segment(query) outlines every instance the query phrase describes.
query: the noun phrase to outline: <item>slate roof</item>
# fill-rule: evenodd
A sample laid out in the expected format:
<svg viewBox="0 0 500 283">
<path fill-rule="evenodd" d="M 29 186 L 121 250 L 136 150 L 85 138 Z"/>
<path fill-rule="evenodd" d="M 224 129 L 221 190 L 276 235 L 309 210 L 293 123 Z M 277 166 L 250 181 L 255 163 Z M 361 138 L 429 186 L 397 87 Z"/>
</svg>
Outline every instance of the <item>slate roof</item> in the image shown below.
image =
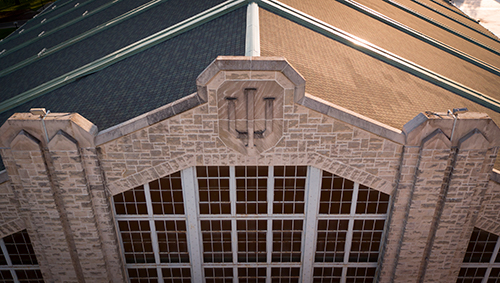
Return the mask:
<svg viewBox="0 0 500 283">
<path fill-rule="evenodd" d="M 26 24 L 18 31 L 0 43 L 0 51 L 7 50 L 0 57 L 0 103 L 144 38 L 219 4 L 223 0 L 60 0 Z M 246 9 L 244 5 L 231 12 L 104 68 L 51 91 L 0 114 L 0 125 L 15 112 L 26 112 L 32 107 L 44 107 L 54 112 L 78 112 L 103 130 L 190 94 L 196 91 L 195 79 L 217 55 L 245 55 Z M 445 0 L 317 0 L 313 1 L 281 0 L 280 2 L 380 47 L 432 71 L 500 101 L 500 40 Z M 306 92 L 396 128 L 400 128 L 419 113 L 426 111 L 443 111 L 457 107 L 468 107 L 470 111 L 486 112 L 500 126 L 500 114 L 429 81 L 415 76 L 397 67 L 264 9 L 260 8 L 261 56 L 284 56 L 306 79 Z M 377 13 L 388 18 L 392 23 L 380 19 Z"/>
</svg>

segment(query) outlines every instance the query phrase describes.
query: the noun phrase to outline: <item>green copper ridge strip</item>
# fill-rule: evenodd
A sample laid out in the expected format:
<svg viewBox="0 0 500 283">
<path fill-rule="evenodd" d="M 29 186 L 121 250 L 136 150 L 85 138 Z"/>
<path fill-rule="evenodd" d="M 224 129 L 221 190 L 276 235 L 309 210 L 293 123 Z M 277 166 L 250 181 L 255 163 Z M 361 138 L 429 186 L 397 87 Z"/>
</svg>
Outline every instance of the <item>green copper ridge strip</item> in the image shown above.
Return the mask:
<svg viewBox="0 0 500 283">
<path fill-rule="evenodd" d="M 444 8 L 450 11 L 455 13 L 455 14 L 459 15 L 465 19 L 466 19 L 472 22 L 477 23 L 477 21 L 473 19 L 468 16 L 462 11 L 457 7 L 453 5 L 457 10 L 451 8 L 435 0 L 429 0 L 432 2 L 439 5 Z M 450 3 L 449 1 L 448 3 Z M 460 11 L 457 11 L 458 10 Z"/>
<path fill-rule="evenodd" d="M 375 45 L 362 39 L 330 25 L 300 11 L 274 0 L 258 0 L 257 3 L 262 7 L 281 16 L 301 25 L 353 48 L 375 58 L 405 71 L 459 95 L 486 107 L 492 110 L 500 113 L 500 101 L 497 100 L 470 88 L 425 68 Z"/>
<path fill-rule="evenodd" d="M 420 2 L 416 0 L 410 0 L 430 10 L 447 18 L 463 26 L 481 34 L 495 41 L 500 42 L 500 40 L 491 35 L 487 33 L 470 26 L 453 17 L 447 15 L 431 7 L 424 3 Z"/>
<path fill-rule="evenodd" d="M 47 19 L 44 23 L 40 22 L 37 24 L 27 29 L 22 29 L 22 33 L 17 32 L 16 30 L 16 34 L 7 38 L 6 37 L 4 41 L 0 41 L 0 43 L 2 43 L 10 41 L 11 39 L 19 37 L 23 33 L 29 32 L 30 31 L 41 26 L 42 25 L 48 23 L 69 13 L 74 11 L 76 9 L 84 6 L 92 2 L 93 1 L 87 1 L 85 3 L 69 9 L 66 11 L 49 19 Z M 58 9 L 51 10 L 49 6 L 49 10 L 48 12 L 44 14 L 43 12 L 40 14 L 35 15 L 32 19 L 33 20 L 40 17 L 44 17 L 52 11 L 54 11 Z M 57 8 L 62 7 L 66 5 L 72 1 L 69 1 L 60 6 L 56 6 Z M 118 1 L 122 1 L 120 0 L 116 0 L 113 2 Z M 3 55 L 6 53 L 2 54 Z"/>
<path fill-rule="evenodd" d="M 108 8 L 118 2 L 123 1 L 121 0 L 115 0 L 99 7 L 92 11 L 78 17 L 45 33 L 44 32 L 43 36 L 38 36 L 31 39 L 18 45 L 15 47 L 5 51 L 5 52 L 0 55 L 1 56 L 5 56 L 37 41 L 40 39 L 52 34 L 62 29 L 70 26 L 90 16 Z"/>
<path fill-rule="evenodd" d="M 45 49 L 39 52 L 38 55 L 35 55 L 3 70 L 0 73 L 0 77 L 4 76 L 28 65 L 36 61 L 45 56 L 50 55 L 72 45 L 89 37 L 105 30 L 134 16 L 146 11 L 151 8 L 163 2 L 169 0 L 154 0 L 127 12 L 107 22 L 102 24 L 79 35 L 61 43 L 52 47 L 49 49 Z"/>
<path fill-rule="evenodd" d="M 383 0 L 386 2 L 392 5 L 413 15 L 428 22 L 437 26 L 451 33 L 479 46 L 488 50 L 498 55 L 500 55 L 500 51 L 497 50 L 468 36 L 461 33 L 445 25 L 438 22 L 407 7 L 403 5 L 392 0 Z"/>
<path fill-rule="evenodd" d="M 176 24 L 116 51 L 101 58 L 52 80 L 20 94 L 12 98 L 0 103 L 0 113 L 4 112 L 51 91 L 61 87 L 79 78 L 96 72 L 120 61 L 154 46 L 176 36 L 184 33 L 212 20 L 222 16 L 240 7 L 244 6 L 247 2 L 246 0 L 229 0 Z"/>
<path fill-rule="evenodd" d="M 374 10 L 354 1 L 350 0 L 337 0 L 343 3 L 350 7 L 359 11 L 371 17 L 395 28 L 418 39 L 423 41 L 444 51 L 475 65 L 485 70 L 500 76 L 500 69 L 496 67 L 470 55 L 464 52 L 426 35 L 409 27 L 386 16 Z"/>
</svg>

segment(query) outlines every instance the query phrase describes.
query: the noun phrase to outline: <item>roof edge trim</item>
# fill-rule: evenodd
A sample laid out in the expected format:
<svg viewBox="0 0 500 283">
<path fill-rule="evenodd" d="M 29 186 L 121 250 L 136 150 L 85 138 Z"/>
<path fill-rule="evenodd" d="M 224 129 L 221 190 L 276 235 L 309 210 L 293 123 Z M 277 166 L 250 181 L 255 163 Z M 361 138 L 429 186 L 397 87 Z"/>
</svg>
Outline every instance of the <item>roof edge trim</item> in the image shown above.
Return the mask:
<svg viewBox="0 0 500 283">
<path fill-rule="evenodd" d="M 258 3 L 263 7 L 275 13 L 296 23 L 351 47 L 366 54 L 416 76 L 468 99 L 490 109 L 500 113 L 500 101 L 482 93 L 425 68 L 413 62 L 401 57 L 382 48 L 333 26 L 275 0 L 258 0 Z"/>
<path fill-rule="evenodd" d="M 392 27 L 429 44 L 450 54 L 462 59 L 496 75 L 500 75 L 500 69 L 477 58 L 456 48 L 431 37 L 424 34 L 399 22 L 376 11 L 370 8 L 352 0 L 338 0 L 338 1 L 371 17 Z"/>
<path fill-rule="evenodd" d="M 298 101 L 296 103 L 321 113 L 328 116 L 344 122 L 372 133 L 400 144 L 405 144 L 405 134 L 400 130 L 370 118 L 327 101 L 316 97 L 310 94 L 306 93 L 304 97 Z"/>
<path fill-rule="evenodd" d="M 430 23 L 443 29 L 453 34 L 474 44 L 486 49 L 495 54 L 500 55 L 500 51 L 499 51 L 492 47 L 464 34 L 436 21 L 435 20 L 405 6 L 392 0 L 383 0 L 386 2 L 404 11 Z"/>
<path fill-rule="evenodd" d="M 171 103 L 165 105 L 136 117 L 99 132 L 96 136 L 94 140 L 96 147 L 113 140 L 139 130 L 178 114 L 191 109 L 206 102 L 196 92 Z"/>
<path fill-rule="evenodd" d="M 24 42 L 12 48 L 5 51 L 1 56 L 5 56 L 18 50 L 37 41 L 65 28 L 70 26 L 84 19 L 109 7 L 122 0 L 118 0 L 111 2 L 107 3 L 101 6 L 84 15 L 78 17 L 44 33 L 43 36 L 38 36 Z M 41 23 L 24 31 L 24 32 L 28 32 L 33 29 L 42 25 Z M 58 18 L 59 17 L 55 17 L 48 20 L 43 24 L 48 23 Z M 90 1 L 83 4 L 84 5 L 90 3 Z M 70 12 L 73 10 L 69 10 L 65 12 Z M 51 47 L 53 48 L 58 46 L 58 45 Z M 16 38 L 19 34 L 16 34 Z M 80 8 L 81 6 L 77 6 Z"/>
<path fill-rule="evenodd" d="M 145 38 L 107 55 L 90 63 L 58 77 L 0 103 L 0 113 L 4 112 L 53 90 L 63 86 L 81 77 L 91 74 L 138 53 L 143 51 L 169 39 L 188 31 L 214 19 L 233 11 L 246 3 L 246 0 L 229 0 L 202 12 L 192 17 Z"/>
<path fill-rule="evenodd" d="M 455 18 L 447 15 L 442 12 L 438 11 L 437 9 L 433 8 L 426 4 L 416 0 L 411 0 L 411 1 L 420 5 L 426 8 L 427 9 L 432 11 L 459 24 L 463 26 L 481 34 L 495 41 L 500 42 L 500 39 L 497 38 L 493 35 L 475 28 L 466 24 Z M 487 29 L 483 27 L 486 31 Z"/>
<path fill-rule="evenodd" d="M 44 57 L 52 54 L 70 46 L 79 42 L 89 37 L 101 32 L 122 22 L 132 17 L 142 13 L 159 4 L 169 0 L 154 0 L 135 8 L 122 14 L 121 15 L 95 27 L 67 40 L 49 48 L 50 49 L 43 49 L 36 55 L 34 55 L 18 63 L 8 67 L 0 72 L 0 77 L 6 75 L 33 63 L 40 59 Z M 8 50 L 5 54 L 11 53 Z M 48 32 L 49 35 L 52 32 Z"/>
<path fill-rule="evenodd" d="M 456 10 L 444 5 L 438 1 L 434 0 L 431 0 L 431 2 L 433 2 L 450 11 L 453 12 L 458 15 L 462 16 L 463 18 L 471 21 L 477 23 L 477 21 L 467 15 L 456 6 L 453 4 L 451 0 L 448 0 L 448 4 L 449 2 L 454 8 L 455 6 Z"/>
</svg>

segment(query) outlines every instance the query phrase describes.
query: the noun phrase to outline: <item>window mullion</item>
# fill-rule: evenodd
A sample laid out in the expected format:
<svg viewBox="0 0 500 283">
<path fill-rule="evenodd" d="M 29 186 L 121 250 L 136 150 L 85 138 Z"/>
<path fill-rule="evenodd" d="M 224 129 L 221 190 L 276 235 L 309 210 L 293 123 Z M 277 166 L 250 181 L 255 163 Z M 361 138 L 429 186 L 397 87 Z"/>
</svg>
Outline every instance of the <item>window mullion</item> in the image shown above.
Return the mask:
<svg viewBox="0 0 500 283">
<path fill-rule="evenodd" d="M 491 270 L 492 269 L 498 254 L 500 247 L 500 237 L 498 237 L 497 241 L 492 254 L 490 261 L 488 266 L 484 277 L 482 281 L 482 283 L 486 283 L 488 281 Z"/>
<path fill-rule="evenodd" d="M 202 261 L 201 239 L 200 235 L 201 231 L 198 220 L 199 218 L 197 192 L 197 184 L 195 172 L 195 167 L 191 167 L 181 171 L 181 178 L 183 190 L 184 203 L 186 218 L 186 223 L 188 242 L 188 248 L 190 257 L 192 282 L 203 282 L 203 276 L 201 259 Z"/>
<path fill-rule="evenodd" d="M 354 183 L 353 190 L 352 200 L 351 204 L 349 221 L 347 234 L 346 235 L 346 240 L 344 258 L 344 264 L 348 264 L 349 262 L 349 258 L 351 250 L 352 241 L 353 235 L 354 223 L 356 211 L 357 199 L 358 199 L 359 185 L 358 183 Z M 347 271 L 347 267 L 345 266 L 344 265 L 342 276 L 342 281 L 340 282 L 345 282 L 346 278 Z"/>
<path fill-rule="evenodd" d="M 9 254 L 4 241 L 2 240 L 4 239 L 0 239 L 0 247 L 1 249 L 8 266 L 9 267 L 13 267 L 12 264 Z M 15 283 L 19 283 L 19 281 L 17 277 L 17 275 L 14 269 L 10 269 L 10 272 L 13 279 Z"/>
<path fill-rule="evenodd" d="M 233 259 L 233 283 L 238 283 L 237 269 L 238 257 L 237 259 L 238 252 L 237 250 L 238 246 L 237 227 L 236 214 L 237 198 L 236 187 L 235 166 L 229 166 L 229 173 L 230 179 L 229 183 L 231 212 L 231 244 Z"/>
<path fill-rule="evenodd" d="M 305 217 L 303 233 L 302 256 L 303 269 L 302 270 L 302 282 L 313 282 L 313 266 L 316 248 L 316 240 L 318 216 L 320 191 L 321 189 L 321 175 L 322 171 L 309 165 L 308 168 L 305 191 L 306 193 L 305 206 Z"/>
<path fill-rule="evenodd" d="M 143 187 L 144 187 L 144 191 L 148 213 L 148 217 L 150 228 L 152 246 L 155 258 L 155 261 L 157 265 L 158 282 L 163 283 L 163 279 L 161 267 L 158 265 L 161 263 L 160 258 L 159 246 L 158 242 L 158 238 L 156 230 L 155 222 L 153 218 L 153 214 L 152 201 L 150 191 L 149 183 L 145 183 Z"/>
<path fill-rule="evenodd" d="M 272 229 L 272 220 L 270 216 L 274 215 L 273 214 L 274 190 L 274 167 L 269 165 L 268 169 L 267 190 L 267 212 L 268 216 L 266 242 L 267 240 L 267 264 L 268 264 L 266 272 L 266 282 L 271 283 L 271 267 L 270 265 L 272 261 L 273 236 Z"/>
</svg>

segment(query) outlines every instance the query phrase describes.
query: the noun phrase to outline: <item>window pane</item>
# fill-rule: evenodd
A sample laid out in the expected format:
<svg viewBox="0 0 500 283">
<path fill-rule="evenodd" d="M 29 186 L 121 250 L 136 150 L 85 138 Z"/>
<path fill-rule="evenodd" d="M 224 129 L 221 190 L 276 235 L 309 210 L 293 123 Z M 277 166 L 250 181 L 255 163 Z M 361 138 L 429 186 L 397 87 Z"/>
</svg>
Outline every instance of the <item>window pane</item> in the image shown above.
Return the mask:
<svg viewBox="0 0 500 283">
<path fill-rule="evenodd" d="M 231 268 L 204 268 L 205 273 L 206 283 L 232 283 L 233 277 L 233 269 Z"/>
<path fill-rule="evenodd" d="M 134 215 L 143 214 L 147 215 L 147 211 L 146 200 L 144 192 L 144 186 L 140 186 L 135 188 L 114 196 L 113 198 L 115 206 L 116 213 L 119 215 L 123 214 L 126 215 Z"/>
<path fill-rule="evenodd" d="M 154 268 L 129 268 L 127 269 L 129 277 L 131 283 L 143 283 L 148 282 L 154 283 L 158 282 L 158 274 L 156 269 Z"/>
<path fill-rule="evenodd" d="M 267 214 L 267 186 L 268 166 L 262 166 L 258 167 L 254 166 L 236 166 L 235 170 L 236 174 L 236 189 L 237 193 L 236 206 L 236 214 Z"/>
<path fill-rule="evenodd" d="M 265 283 L 266 281 L 266 268 L 238 268 L 238 282 L 241 283 Z"/>
<path fill-rule="evenodd" d="M 369 188 L 363 185 L 359 185 L 358 197 L 357 202 L 356 210 L 356 214 L 383 214 L 387 213 L 389 202 L 389 195 Z"/>
<path fill-rule="evenodd" d="M 3 238 L 8 254 L 13 265 L 38 265 L 37 260 L 26 229 L 17 233 L 8 236 Z"/>
<path fill-rule="evenodd" d="M 190 283 L 191 281 L 191 273 L 190 268 L 162 268 L 162 275 L 165 283 Z"/>
<path fill-rule="evenodd" d="M 317 245 L 315 258 L 315 262 L 343 262 L 344 258 L 344 253 L 346 241 L 347 232 L 348 228 L 348 220 L 318 220 L 317 237 Z"/>
<path fill-rule="evenodd" d="M 200 210 L 200 214 L 231 214 L 229 183 L 229 166 L 223 166 L 219 167 L 213 166 L 208 167 L 204 166 L 199 166 L 196 168 L 199 190 Z"/>
<path fill-rule="evenodd" d="M 489 262 L 498 239 L 498 236 L 479 229 L 474 227 L 469 243 L 466 254 L 464 258 L 464 262 Z"/>
<path fill-rule="evenodd" d="M 298 283 L 300 278 L 300 268 L 298 267 L 273 267 L 271 270 L 271 280 L 272 282 L 293 283 Z"/>
<path fill-rule="evenodd" d="M 354 226 L 352 240 L 351 250 L 349 258 L 349 262 L 377 262 L 378 260 L 379 251 L 385 220 L 354 220 Z"/>
<path fill-rule="evenodd" d="M 351 205 L 354 185 L 352 181 L 336 176 L 323 170 L 323 174 L 321 188 L 320 203 L 319 214 L 350 214 Z"/>
<path fill-rule="evenodd" d="M 151 182 L 149 183 L 150 191 L 152 202 L 153 214 L 184 214 L 184 209 L 181 176 L 180 171 L 170 175 Z"/>
<path fill-rule="evenodd" d="M 459 277 L 458 275 L 457 283 L 481 283 L 484 276 L 486 272 L 486 268 L 461 268 L 459 272 Z"/>
<path fill-rule="evenodd" d="M 126 262 L 127 263 L 154 263 L 155 261 L 152 245 L 149 221 L 136 221 L 130 220 L 132 221 L 118 221 L 119 229 L 122 237 Z"/>
<path fill-rule="evenodd" d="M 300 262 L 301 258 L 302 233 L 303 225 L 303 220 L 273 220 L 273 245 L 272 262 Z"/>
<path fill-rule="evenodd" d="M 307 171 L 307 166 L 276 166 L 274 169 L 274 175 L 275 179 L 274 184 L 274 193 L 273 214 L 304 214 L 304 203 L 305 187 Z"/>
<path fill-rule="evenodd" d="M 351 267 L 353 268 L 347 268 L 346 282 L 349 283 L 369 283 L 374 282 L 376 268 Z"/>
<path fill-rule="evenodd" d="M 233 260 L 232 256 L 231 239 L 231 220 L 202 220 L 201 225 L 203 245 L 203 256 L 204 262 L 208 263 L 219 262 L 232 262 Z"/>
<path fill-rule="evenodd" d="M 155 224 L 157 233 L 160 259 L 160 262 L 165 263 L 185 263 L 189 262 L 188 246 L 187 241 L 186 228 L 186 224 L 184 220 L 169 220 L 165 221 L 155 221 Z"/>
<path fill-rule="evenodd" d="M 342 269 L 341 267 L 337 268 L 325 267 L 316 267 L 313 272 L 314 280 L 315 283 L 337 283 L 341 281 L 342 275 Z"/>
<path fill-rule="evenodd" d="M 237 220 L 237 226 L 238 234 L 237 232 L 238 242 L 238 262 L 266 262 L 267 258 L 266 249 L 266 240 L 267 220 Z"/>
</svg>

